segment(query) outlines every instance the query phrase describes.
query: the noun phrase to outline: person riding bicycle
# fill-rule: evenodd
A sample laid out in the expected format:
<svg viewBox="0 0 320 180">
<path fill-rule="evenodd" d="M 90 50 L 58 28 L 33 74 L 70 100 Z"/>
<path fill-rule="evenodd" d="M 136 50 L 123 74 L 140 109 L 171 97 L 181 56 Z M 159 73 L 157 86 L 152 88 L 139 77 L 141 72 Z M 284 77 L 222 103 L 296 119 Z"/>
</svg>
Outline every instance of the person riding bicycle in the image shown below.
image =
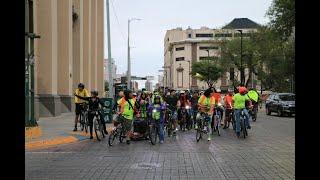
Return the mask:
<svg viewBox="0 0 320 180">
<path fill-rule="evenodd" d="M 81 99 L 75 96 L 75 111 L 76 115 L 75 120 L 75 125 L 73 131 L 77 131 L 77 124 L 79 121 L 79 116 L 81 112 L 83 109 L 83 105 L 84 101 Z M 77 96 L 85 97 L 89 97 L 89 93 L 85 88 L 84 84 L 83 83 L 79 83 L 78 86 L 79 87 L 75 90 L 75 94 L 79 95 Z"/>
<path fill-rule="evenodd" d="M 249 98 L 246 94 L 247 90 L 245 87 L 241 86 L 238 89 L 239 93 L 237 93 L 233 96 L 232 101 L 233 99 L 233 104 L 235 111 L 234 109 L 236 120 L 236 131 L 238 138 L 240 135 L 240 115 L 241 111 L 243 111 L 245 116 L 245 124 L 247 125 L 247 129 L 251 129 L 251 127 L 249 121 L 249 116 L 248 112 L 246 108 L 246 102 L 252 103 L 251 102 Z"/>
<path fill-rule="evenodd" d="M 92 91 L 91 92 L 91 97 L 82 97 L 76 94 L 73 94 L 77 97 L 83 100 L 88 101 L 89 110 L 88 111 L 88 118 L 90 133 L 90 139 L 93 139 L 92 133 L 93 127 L 93 120 L 96 114 L 94 113 L 97 112 L 98 112 L 99 115 L 101 120 L 102 120 L 103 129 L 105 134 L 109 134 L 108 133 L 106 129 L 106 126 L 101 113 L 99 110 L 100 108 L 100 104 L 102 108 L 104 105 L 103 103 L 98 96 L 98 92 L 94 90 Z"/>
<path fill-rule="evenodd" d="M 175 90 L 171 89 L 173 90 L 170 90 L 170 95 L 166 97 L 165 101 L 168 105 L 168 110 L 169 108 L 172 112 L 173 127 L 174 129 L 173 134 L 176 134 L 177 124 L 177 105 L 178 99 L 176 95 Z"/>
<path fill-rule="evenodd" d="M 132 91 L 130 90 L 126 90 L 124 93 L 124 100 L 120 106 L 121 107 L 119 112 L 118 113 L 118 121 L 122 121 L 120 123 L 122 122 L 125 128 L 126 132 L 126 143 L 129 144 L 130 144 L 130 134 L 131 132 L 134 115 L 135 106 L 134 108 L 135 101 L 131 98 L 133 98 Z"/>
<path fill-rule="evenodd" d="M 208 121 L 209 129 L 208 141 L 212 140 L 211 139 L 212 131 L 211 133 L 212 127 L 211 129 L 212 116 L 214 111 L 215 99 L 213 95 L 213 92 L 211 88 L 209 88 L 203 93 L 205 94 L 201 96 L 198 101 L 199 112 L 197 114 L 196 119 L 198 122 L 201 116 L 201 113 L 207 113 L 209 117 L 209 123 Z M 196 123 L 196 129 L 198 128 Z"/>
<path fill-rule="evenodd" d="M 191 105 L 187 96 L 185 92 L 186 91 L 180 91 L 179 100 L 178 98 L 177 104 L 178 120 L 179 121 L 181 121 L 182 117 L 182 114 L 181 110 L 182 108 L 186 108 L 187 106 L 190 107 Z M 187 114 L 187 118 L 186 121 L 190 118 L 190 114 L 189 109 L 186 110 Z"/>
<path fill-rule="evenodd" d="M 160 95 L 158 95 L 154 97 L 154 102 L 149 105 L 148 110 L 152 115 L 152 119 L 157 127 L 159 127 L 159 138 L 161 145 L 164 141 L 164 112 L 166 108 L 165 103 L 161 103 L 161 99 Z"/>
<path fill-rule="evenodd" d="M 225 112 L 224 125 L 223 129 L 225 129 L 230 126 L 229 125 L 231 119 L 230 115 L 233 111 L 232 101 L 233 93 L 233 89 L 229 88 L 228 90 L 228 94 L 224 97 L 224 105 L 226 110 Z"/>
<path fill-rule="evenodd" d="M 221 91 L 220 89 L 216 89 L 214 88 L 215 93 L 214 91 L 213 95 L 215 99 L 215 106 L 220 113 L 220 115 L 221 119 L 222 119 L 224 111 L 221 106 L 218 105 L 221 104 Z M 214 118 L 215 113 L 214 111 L 213 116 Z M 222 126 L 223 125 L 223 121 L 221 121 Z"/>
<path fill-rule="evenodd" d="M 196 117 L 198 110 L 198 104 L 199 96 L 197 91 L 196 91 L 192 93 L 194 94 L 193 95 L 191 99 L 191 115 L 193 123 L 193 125 L 196 125 Z"/>
<path fill-rule="evenodd" d="M 146 119 L 147 117 L 147 108 L 149 104 L 149 102 L 148 102 L 146 93 L 142 92 L 142 93 L 139 99 L 138 98 L 138 103 L 140 107 L 140 116 L 142 119 Z"/>
</svg>

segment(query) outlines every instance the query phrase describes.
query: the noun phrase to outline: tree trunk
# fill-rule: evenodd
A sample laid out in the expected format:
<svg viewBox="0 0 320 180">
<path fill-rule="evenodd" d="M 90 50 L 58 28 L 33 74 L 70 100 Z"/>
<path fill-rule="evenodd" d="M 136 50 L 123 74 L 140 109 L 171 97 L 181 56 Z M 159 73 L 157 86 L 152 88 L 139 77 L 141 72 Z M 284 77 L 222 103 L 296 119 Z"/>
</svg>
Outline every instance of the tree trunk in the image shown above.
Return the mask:
<svg viewBox="0 0 320 180">
<path fill-rule="evenodd" d="M 245 87 L 248 88 L 248 85 L 251 80 L 252 76 L 252 69 L 249 69 L 249 76 L 246 82 L 245 83 Z"/>
</svg>

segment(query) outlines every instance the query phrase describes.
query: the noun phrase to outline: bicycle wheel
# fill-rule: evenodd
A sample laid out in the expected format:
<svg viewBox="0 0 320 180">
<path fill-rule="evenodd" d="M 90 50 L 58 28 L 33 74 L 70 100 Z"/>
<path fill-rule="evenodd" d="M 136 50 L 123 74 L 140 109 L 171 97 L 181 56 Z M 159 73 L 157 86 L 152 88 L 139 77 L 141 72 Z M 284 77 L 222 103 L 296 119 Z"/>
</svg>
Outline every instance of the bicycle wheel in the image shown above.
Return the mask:
<svg viewBox="0 0 320 180">
<path fill-rule="evenodd" d="M 172 131 L 172 122 L 171 117 L 168 122 L 167 129 L 168 135 L 170 138 Z"/>
<path fill-rule="evenodd" d="M 196 139 L 198 143 L 199 141 L 202 137 L 202 135 L 203 131 L 202 133 L 203 127 L 201 121 L 200 123 L 199 121 L 197 130 L 196 135 Z"/>
<path fill-rule="evenodd" d="M 88 113 L 85 113 L 84 116 L 84 128 L 86 133 L 88 133 L 88 127 L 89 123 L 88 118 Z"/>
<path fill-rule="evenodd" d="M 216 128 L 215 126 L 218 136 L 220 136 L 220 125 L 221 121 L 220 123 L 220 118 L 217 114 L 216 121 Z"/>
<path fill-rule="evenodd" d="M 246 133 L 246 128 L 244 119 L 242 117 L 241 122 L 241 131 L 243 134 L 243 136 L 245 139 L 247 134 Z"/>
<path fill-rule="evenodd" d="M 150 132 L 150 136 L 151 144 L 154 145 L 156 144 L 157 136 L 157 131 L 155 123 L 154 125 L 152 125 Z"/>
<path fill-rule="evenodd" d="M 103 122 L 102 121 L 100 118 L 98 118 L 99 126 L 100 131 L 103 137 L 104 138 L 105 138 L 104 129 L 104 127 L 102 123 L 105 123 Z"/>
<path fill-rule="evenodd" d="M 111 146 L 115 143 L 114 142 L 118 135 L 117 129 L 116 128 L 113 132 L 112 130 L 112 133 L 110 133 L 108 141 L 109 146 Z"/>
<path fill-rule="evenodd" d="M 126 135 L 125 132 L 124 128 L 122 127 L 120 132 L 119 139 L 120 143 L 122 143 L 126 136 L 124 135 Z"/>
<path fill-rule="evenodd" d="M 79 116 L 81 117 L 79 117 L 80 121 L 79 119 L 80 123 L 80 128 L 82 132 L 84 129 L 84 119 L 83 112 L 81 112 Z"/>
<path fill-rule="evenodd" d="M 94 117 L 93 124 L 93 128 L 95 132 L 96 137 L 98 141 L 101 141 L 102 137 L 102 133 L 104 132 L 100 131 L 100 127 L 99 122 L 97 118 L 98 117 Z"/>
</svg>

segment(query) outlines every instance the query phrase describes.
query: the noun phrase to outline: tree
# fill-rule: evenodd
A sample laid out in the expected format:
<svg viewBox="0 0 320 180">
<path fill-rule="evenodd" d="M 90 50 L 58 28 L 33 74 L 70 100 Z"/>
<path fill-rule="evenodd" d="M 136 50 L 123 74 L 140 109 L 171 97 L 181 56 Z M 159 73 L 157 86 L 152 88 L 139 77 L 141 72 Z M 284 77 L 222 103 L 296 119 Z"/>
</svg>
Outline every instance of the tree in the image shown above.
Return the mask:
<svg viewBox="0 0 320 180">
<path fill-rule="evenodd" d="M 209 87 L 221 77 L 224 71 L 223 70 L 223 69 L 219 63 L 218 58 L 216 57 L 213 58 L 213 60 L 211 56 L 211 60 L 205 60 L 198 62 L 192 63 L 192 69 L 190 74 L 201 81 L 206 81 Z"/>
<path fill-rule="evenodd" d="M 295 0 L 274 0 L 271 6 L 266 14 L 270 19 L 270 27 L 275 30 L 283 40 L 287 40 L 292 34 L 295 26 Z"/>
</svg>

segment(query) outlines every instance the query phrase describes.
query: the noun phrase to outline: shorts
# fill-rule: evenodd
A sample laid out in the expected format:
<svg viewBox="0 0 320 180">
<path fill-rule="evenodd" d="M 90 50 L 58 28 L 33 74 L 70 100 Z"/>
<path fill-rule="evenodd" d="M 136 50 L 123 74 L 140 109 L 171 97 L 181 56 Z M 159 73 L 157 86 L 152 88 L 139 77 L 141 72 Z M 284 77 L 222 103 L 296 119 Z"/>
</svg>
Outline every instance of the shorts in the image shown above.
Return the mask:
<svg viewBox="0 0 320 180">
<path fill-rule="evenodd" d="M 118 116 L 117 121 L 117 122 L 122 123 L 122 124 L 124 127 L 126 132 L 131 131 L 133 120 L 127 119 L 126 118 L 122 116 Z"/>
<path fill-rule="evenodd" d="M 82 103 L 76 103 L 75 106 L 76 104 L 75 111 L 76 115 L 80 115 L 83 108 L 82 107 Z"/>
</svg>

